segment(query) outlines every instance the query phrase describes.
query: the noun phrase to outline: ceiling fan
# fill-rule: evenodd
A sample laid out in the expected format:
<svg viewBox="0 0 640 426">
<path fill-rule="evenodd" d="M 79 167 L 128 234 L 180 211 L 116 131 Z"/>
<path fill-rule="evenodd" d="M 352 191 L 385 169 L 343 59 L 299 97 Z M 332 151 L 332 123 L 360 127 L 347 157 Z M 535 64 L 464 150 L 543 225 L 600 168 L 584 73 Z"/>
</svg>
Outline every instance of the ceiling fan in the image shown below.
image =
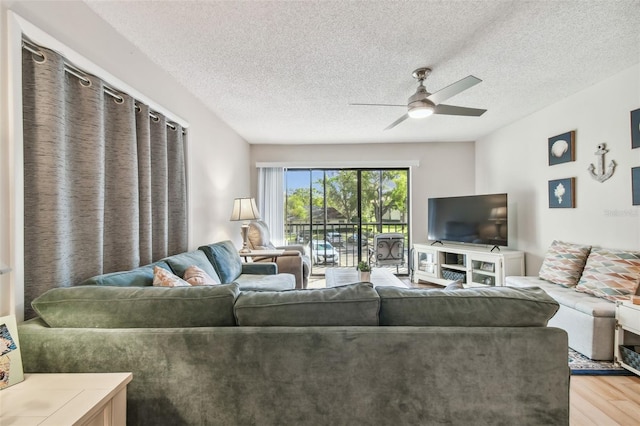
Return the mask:
<svg viewBox="0 0 640 426">
<path fill-rule="evenodd" d="M 388 130 L 398 125 L 408 118 L 424 118 L 434 114 L 465 116 L 480 116 L 487 110 L 447 105 L 440 103 L 481 82 L 477 77 L 470 75 L 432 94 L 427 91 L 424 85 L 424 81 L 432 72 L 431 68 L 423 67 L 415 70 L 412 75 L 418 80 L 419 85 L 415 93 L 408 100 L 408 105 L 380 104 L 374 104 L 352 103 L 349 105 L 360 106 L 382 106 L 405 107 L 409 109 L 406 113 L 383 130 Z"/>
</svg>

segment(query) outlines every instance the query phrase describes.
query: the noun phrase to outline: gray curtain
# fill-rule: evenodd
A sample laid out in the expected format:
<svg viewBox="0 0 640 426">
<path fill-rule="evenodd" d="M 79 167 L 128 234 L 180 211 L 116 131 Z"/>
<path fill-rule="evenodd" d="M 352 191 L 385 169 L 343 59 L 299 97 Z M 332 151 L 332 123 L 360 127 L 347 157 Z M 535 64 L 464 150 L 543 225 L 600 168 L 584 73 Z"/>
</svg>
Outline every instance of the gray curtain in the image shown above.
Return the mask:
<svg viewBox="0 0 640 426">
<path fill-rule="evenodd" d="M 45 60 L 23 49 L 24 214 L 25 260 L 25 319 L 34 316 L 30 304 L 33 299 L 50 288 L 70 286 L 98 274 L 134 268 L 187 249 L 187 209 L 184 147 L 185 139 L 184 129 L 178 124 L 167 125 L 167 119 L 161 114 L 149 111 L 149 107 L 121 92 L 121 101 L 104 92 L 104 84 L 99 78 L 86 74 L 89 84 L 65 71 L 65 59 L 53 51 L 40 48 Z"/>
</svg>

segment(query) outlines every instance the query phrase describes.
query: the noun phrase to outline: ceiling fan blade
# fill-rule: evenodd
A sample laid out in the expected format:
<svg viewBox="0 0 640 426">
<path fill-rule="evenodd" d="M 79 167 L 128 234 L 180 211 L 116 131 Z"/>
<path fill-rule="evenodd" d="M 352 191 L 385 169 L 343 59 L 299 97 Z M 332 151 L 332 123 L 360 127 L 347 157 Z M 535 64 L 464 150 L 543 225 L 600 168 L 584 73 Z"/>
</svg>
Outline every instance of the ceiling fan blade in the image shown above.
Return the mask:
<svg viewBox="0 0 640 426">
<path fill-rule="evenodd" d="M 458 94 L 465 90 L 470 88 L 479 83 L 483 81 L 474 76 L 470 75 L 426 97 L 435 104 L 437 105 Z"/>
<path fill-rule="evenodd" d="M 402 116 L 384 129 L 385 131 L 390 129 L 396 126 L 401 123 L 408 118 L 409 118 L 408 114 L 405 114 Z"/>
<path fill-rule="evenodd" d="M 481 109 L 462 107 L 449 105 L 439 104 L 434 108 L 434 114 L 448 115 L 467 116 L 480 116 L 488 110 Z"/>
<path fill-rule="evenodd" d="M 387 106 L 398 107 L 402 107 L 406 108 L 407 106 L 406 104 L 402 105 L 390 104 L 374 104 L 356 103 L 351 103 L 348 105 L 353 106 Z"/>
</svg>

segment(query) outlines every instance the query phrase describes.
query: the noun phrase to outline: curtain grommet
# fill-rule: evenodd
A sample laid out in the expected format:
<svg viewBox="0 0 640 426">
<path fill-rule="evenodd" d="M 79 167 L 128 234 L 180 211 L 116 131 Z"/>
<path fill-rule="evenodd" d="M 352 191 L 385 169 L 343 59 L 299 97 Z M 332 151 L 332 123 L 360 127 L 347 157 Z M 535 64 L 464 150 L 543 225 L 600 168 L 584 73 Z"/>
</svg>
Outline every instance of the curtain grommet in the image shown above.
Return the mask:
<svg viewBox="0 0 640 426">
<path fill-rule="evenodd" d="M 83 80 L 83 78 L 79 78 L 79 83 L 84 87 L 91 87 L 92 85 L 92 81 L 88 78 L 86 76 Z"/>
<path fill-rule="evenodd" d="M 32 59 L 35 63 L 42 64 L 48 61 L 44 53 L 40 52 L 38 53 L 32 53 Z"/>
</svg>

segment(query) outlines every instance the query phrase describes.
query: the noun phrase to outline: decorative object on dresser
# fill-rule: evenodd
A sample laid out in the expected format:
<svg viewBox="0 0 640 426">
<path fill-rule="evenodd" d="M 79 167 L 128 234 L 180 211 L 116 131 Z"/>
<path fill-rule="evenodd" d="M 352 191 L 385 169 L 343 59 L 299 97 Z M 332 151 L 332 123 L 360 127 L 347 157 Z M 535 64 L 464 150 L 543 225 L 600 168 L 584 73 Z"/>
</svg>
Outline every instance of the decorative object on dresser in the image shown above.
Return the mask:
<svg viewBox="0 0 640 426">
<path fill-rule="evenodd" d="M 260 214 L 257 208 L 254 198 L 236 198 L 234 201 L 233 208 L 230 220 L 233 221 L 243 221 L 241 229 L 242 234 L 243 246 L 239 253 L 251 252 L 247 245 L 247 238 L 250 221 L 260 219 Z"/>
<path fill-rule="evenodd" d="M 575 131 L 571 131 L 555 136 L 548 139 L 548 162 L 549 166 L 568 162 L 575 161 Z"/>
<path fill-rule="evenodd" d="M 575 208 L 575 178 L 567 178 L 554 180 L 550 180 L 548 184 L 548 188 L 549 208 Z"/>
</svg>

